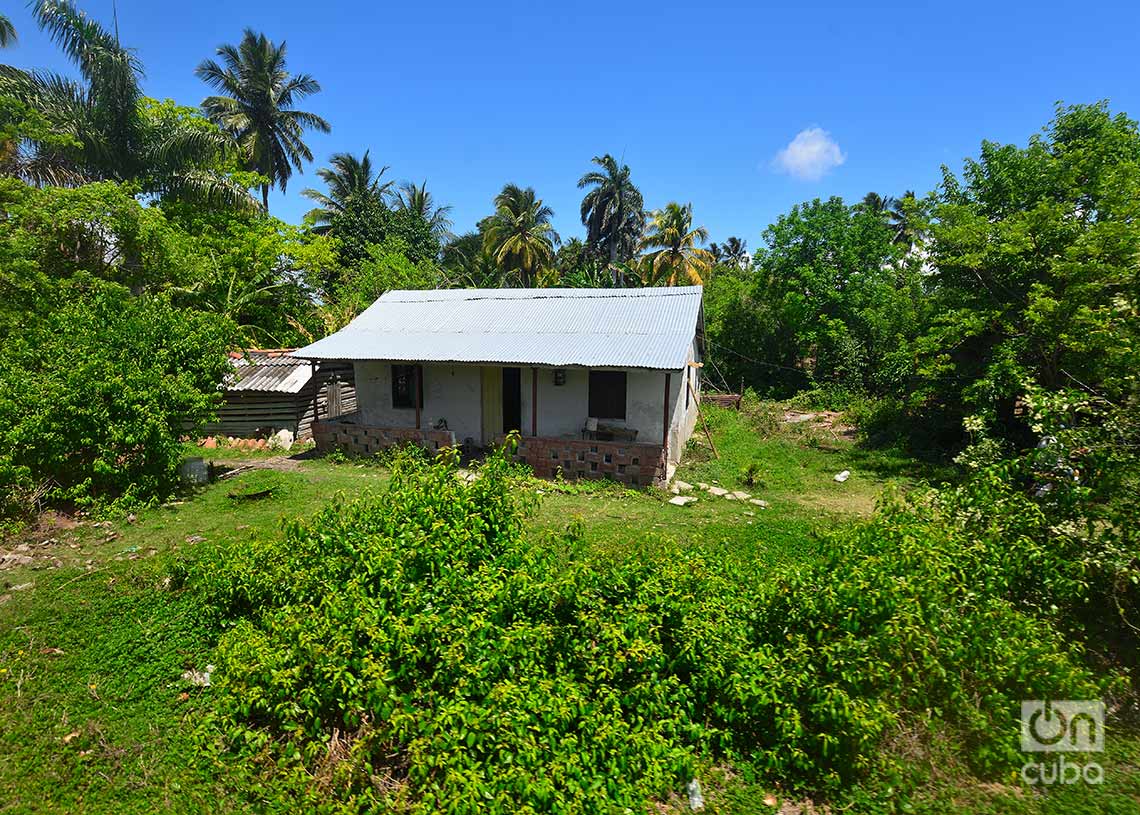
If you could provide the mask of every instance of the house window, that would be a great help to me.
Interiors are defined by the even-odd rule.
[[[626,402],[627,376],[625,371],[591,371],[589,375],[589,417],[600,419],[626,419]]]
[[[394,408],[416,408],[417,387],[420,381],[417,375],[417,366],[411,365],[392,365],[392,404]]]

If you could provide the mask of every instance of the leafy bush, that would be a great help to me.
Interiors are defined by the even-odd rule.
[[[175,484],[183,447],[179,439],[213,414],[219,399],[218,385],[225,371],[229,327],[225,321],[173,308],[166,299],[152,296],[132,297],[118,287],[106,286],[71,301],[8,336],[0,349],[0,478],[6,495],[25,494],[42,484],[44,498],[83,503],[101,499],[143,500],[168,495]],[[9,513],[20,507],[6,506]]]
[[[204,727],[204,745],[268,761],[255,788],[285,807],[364,809],[403,806],[415,811],[644,811],[648,799],[679,789],[708,758],[727,760],[789,785],[833,789],[885,764],[880,743],[904,715],[966,733],[976,767],[1002,770],[1014,756],[1018,699],[1094,695],[1098,690],[1080,666],[1079,653],[1038,616],[1048,595],[1077,590],[1080,576],[1045,547],[1025,544],[1016,521],[988,530],[962,526],[958,513],[915,502],[891,505],[881,517],[834,541],[827,563],[761,577],[683,546],[615,559],[589,557],[572,533],[560,546],[525,540],[506,455],[491,458],[473,483],[457,478],[450,458],[428,464],[408,450],[395,460],[389,492],[333,506],[310,521],[291,523],[280,539],[254,543],[192,577],[219,627],[216,713]]]

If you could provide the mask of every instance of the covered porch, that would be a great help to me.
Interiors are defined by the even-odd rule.
[[[530,466],[538,477],[573,480],[581,478],[608,478],[633,486],[646,486],[665,483],[669,471],[663,445],[573,438],[530,436],[522,436],[515,452],[515,459]],[[313,434],[318,449],[324,451],[339,450],[354,455],[371,455],[391,447],[409,443],[417,444],[432,453],[447,447],[461,446],[451,430],[373,426],[363,423],[358,412],[313,424]],[[494,443],[501,445],[505,439],[505,433],[494,438]]]

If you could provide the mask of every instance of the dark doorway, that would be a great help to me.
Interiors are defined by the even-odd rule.
[[[503,395],[502,399],[503,413],[503,432],[508,433],[513,430],[521,430],[521,417],[522,413],[521,396],[521,369],[516,367],[503,367],[502,372],[502,381]]]

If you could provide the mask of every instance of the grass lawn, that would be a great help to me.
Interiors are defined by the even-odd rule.
[[[179,560],[211,557],[254,536],[275,534],[284,520],[309,514],[339,493],[350,496],[386,487],[387,471],[377,465],[309,458],[298,461],[277,455],[243,456],[195,449],[196,453],[233,466],[245,459],[273,469],[252,469],[208,486],[178,502],[105,522],[49,520],[23,539],[32,562],[0,573],[0,812],[65,811],[73,812],[234,811],[248,804],[230,798],[233,789],[197,763],[191,732],[207,708],[206,691],[181,681],[181,672],[209,664],[211,645],[197,624],[199,615],[192,592],[172,590],[169,578]],[[750,565],[759,579],[777,565],[811,560],[827,545],[825,531],[870,512],[882,489],[946,475],[889,453],[864,451],[840,435],[807,426],[783,426],[769,409],[753,407],[745,412],[708,411],[719,458],[697,436],[677,477],[742,489],[769,502],[767,509],[698,492],[699,502],[685,508],[668,505],[668,492],[627,490],[611,483],[559,484],[529,480],[518,488],[534,492],[539,501],[528,523],[535,540],[572,531],[601,557],[626,557],[643,547],[687,545]],[[1015,787],[960,785],[926,780],[929,811],[1074,812],[1072,794],[1026,797]],[[1109,772],[1123,798],[1098,797],[1121,811],[1137,811],[1136,766],[1140,741],[1117,739]],[[738,779],[709,800],[713,811],[746,812],[767,809],[769,792]],[[877,789],[851,811],[870,811],[884,802]],[[847,468],[853,475],[844,483],[835,483],[833,475]],[[746,484],[748,465],[755,464],[753,484]]]

